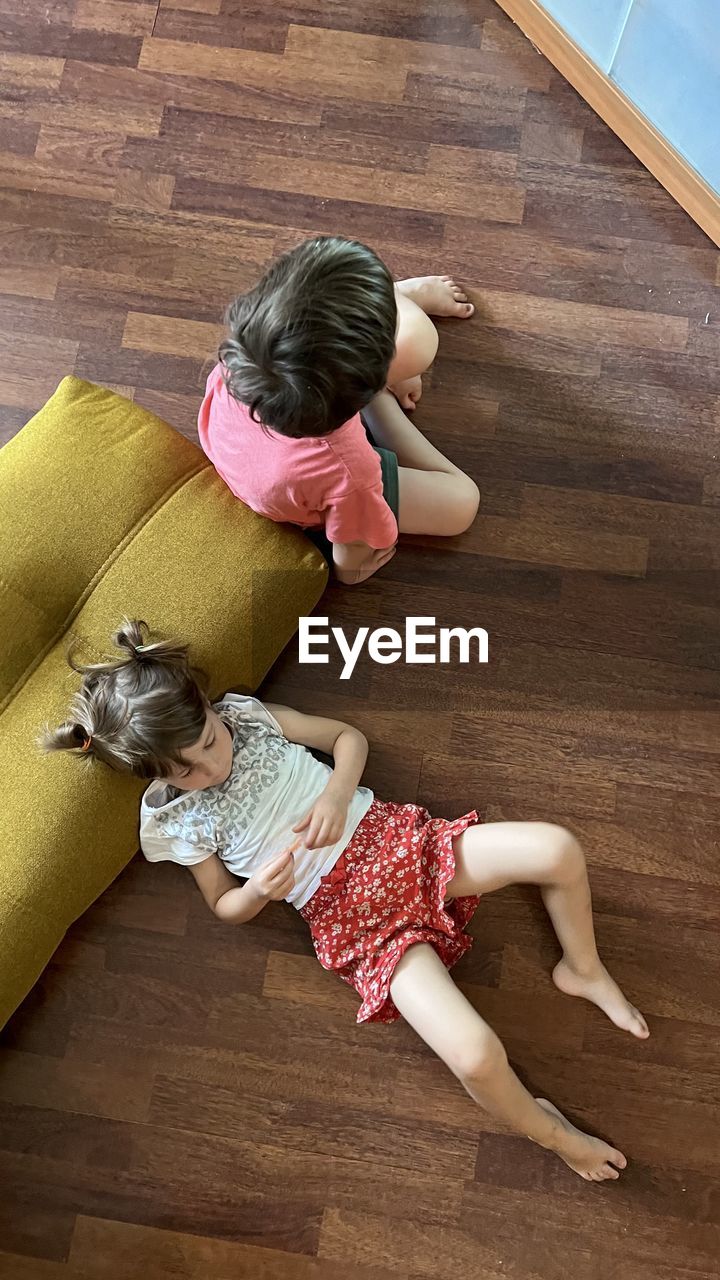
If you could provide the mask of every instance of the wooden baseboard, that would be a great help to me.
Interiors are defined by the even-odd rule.
[[[720,198],[658,132],[608,76],[598,69],[585,54],[535,0],[496,0],[500,6],[539,50],[572,85],[708,236],[720,247]]]

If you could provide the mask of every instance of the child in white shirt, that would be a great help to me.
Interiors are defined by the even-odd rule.
[[[622,1152],[574,1127],[550,1102],[532,1097],[510,1067],[502,1043],[450,979],[448,970],[473,943],[465,930],[482,895],[513,882],[537,883],[564,953],[552,975],[559,989],[597,1004],[617,1026],[644,1040],[649,1033],[642,1015],[627,1000],[600,961],[596,948],[585,860],[577,840],[565,829],[543,822],[480,823],[475,811],[453,820],[434,818],[421,806],[378,800],[360,781],[367,755],[367,739],[348,724],[231,694],[211,705],[182,645],[148,640],[145,623],[126,623],[113,639],[125,652],[123,659],[85,667],[70,721],[44,736],[45,749],[71,749],[120,771],[152,779],[141,803],[141,845],[149,861],[170,860],[188,866],[210,908],[223,921],[240,924],[253,919],[271,900],[289,900],[309,924],[316,952],[323,966],[336,971],[362,996],[358,1020],[390,1021],[402,1015],[455,1073],[473,1098],[501,1120],[557,1154],[587,1181],[615,1180],[627,1162]],[[314,757],[312,750],[333,754],[334,769]]]

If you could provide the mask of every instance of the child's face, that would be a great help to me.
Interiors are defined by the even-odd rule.
[[[214,710],[209,707],[203,732],[195,743],[183,750],[182,756],[185,763],[175,767],[174,771],[166,776],[165,781],[178,790],[188,791],[220,785],[226,781],[231,771],[233,759],[233,741],[230,732]]]

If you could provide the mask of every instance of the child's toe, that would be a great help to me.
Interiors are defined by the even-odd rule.
[[[633,1029],[640,1038],[648,1038],[650,1033],[646,1020],[637,1008],[631,1006],[633,1018]]]

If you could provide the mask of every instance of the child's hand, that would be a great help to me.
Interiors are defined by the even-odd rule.
[[[302,841],[308,849],[320,848],[334,844],[341,836],[345,828],[347,818],[348,800],[326,789],[320,796],[303,820],[292,828],[296,832],[307,831]]]
[[[294,850],[300,842],[296,842],[293,846],[270,859],[256,872],[249,878],[247,884],[252,887],[256,894],[263,899],[277,901],[286,898],[293,888],[295,883],[294,870]]]

